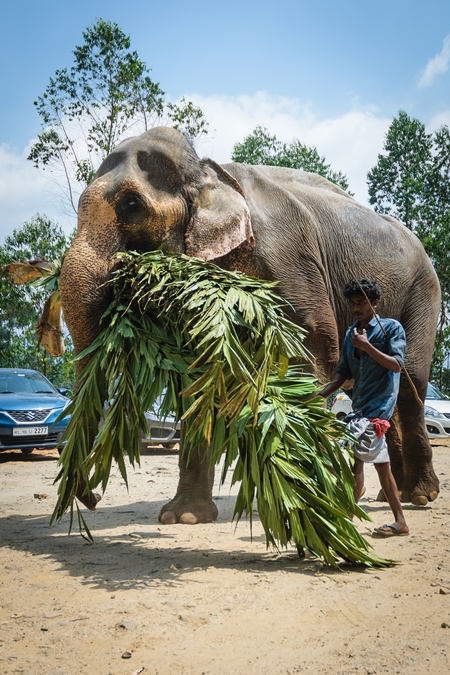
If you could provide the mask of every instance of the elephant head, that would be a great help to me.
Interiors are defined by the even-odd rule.
[[[157,127],[140,136],[125,140],[104,160],[93,180],[80,197],[77,234],[65,259],[61,275],[61,296],[64,315],[78,353],[90,344],[98,331],[100,318],[108,302],[108,295],[103,284],[111,275],[114,265],[111,257],[117,252],[127,250],[147,251],[162,247],[167,253],[182,253],[205,260],[210,260],[222,257],[238,247],[251,248],[254,244],[249,211],[243,192],[235,179],[216,163],[208,159],[200,160],[189,141],[179,132],[171,128]]]

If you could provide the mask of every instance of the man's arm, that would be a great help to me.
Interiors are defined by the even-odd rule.
[[[330,383],[325,386],[317,395],[327,398],[332,394],[337,391],[348,378],[347,376],[339,372],[337,372],[334,376]]]
[[[362,334],[358,333],[356,328],[354,328],[351,338],[351,344],[356,348],[366,352],[368,354],[378,363],[387,369],[397,373],[401,372],[401,366],[395,357],[391,356],[380,351],[371,344],[367,338],[366,331],[364,328]]]

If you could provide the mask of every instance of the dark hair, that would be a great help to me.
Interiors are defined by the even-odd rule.
[[[377,282],[366,279],[360,279],[357,281],[352,278],[346,285],[343,291],[344,295],[347,299],[354,295],[363,295],[365,294],[371,303],[375,300],[379,300],[381,297],[381,291]]]

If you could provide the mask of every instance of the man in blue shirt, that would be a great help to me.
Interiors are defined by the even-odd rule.
[[[347,428],[359,441],[352,445],[354,456],[353,472],[355,477],[354,496],[357,503],[364,492],[364,462],[373,462],[378,474],[381,486],[395,518],[395,523],[375,528],[374,534],[385,537],[407,535],[409,531],[404,516],[395,480],[391,470],[385,435],[390,426],[388,420],[392,417],[398,394],[401,369],[403,365],[406,343],[405,332],[400,323],[393,319],[381,319],[375,315],[381,294],[380,289],[376,282],[365,279],[349,281],[344,290],[344,295],[348,300],[356,322],[346,331],[339,368],[332,380],[319,394],[326,398],[340,388],[346,380],[354,380],[352,400],[353,412],[347,418]]]

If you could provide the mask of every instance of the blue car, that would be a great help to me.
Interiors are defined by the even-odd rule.
[[[36,449],[61,447],[61,438],[70,420],[70,415],[56,423],[57,418],[71,401],[65,395],[68,391],[64,389],[57,390],[40,372],[29,369],[18,369],[0,368],[0,451],[12,449],[19,449],[26,455]]]

